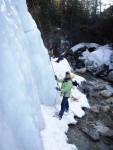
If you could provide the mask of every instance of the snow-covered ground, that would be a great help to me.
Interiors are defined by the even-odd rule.
[[[80,92],[76,87],[74,87],[71,92],[72,92],[71,95],[78,99],[76,100],[78,101],[73,101],[70,97],[69,102],[69,104],[70,108],[69,113],[64,113],[62,120],[57,119],[59,118],[53,117],[54,113],[59,111],[61,106],[55,103],[54,107],[49,107],[42,105],[42,111],[46,126],[46,127],[41,133],[43,140],[45,150],[76,150],[76,148],[74,145],[70,144],[67,143],[67,138],[65,133],[67,132],[68,128],[68,124],[76,124],[76,120],[74,119],[74,115],[81,117],[85,114],[81,107],[85,107],[88,108],[90,107],[88,103],[88,101],[85,95]],[[54,68],[55,74],[60,78],[64,77],[66,71],[70,71],[71,73],[71,69],[66,59],[63,60],[58,63],[55,62],[55,59],[53,59],[52,62],[52,64]],[[75,80],[76,79],[79,83],[85,79],[79,76],[75,75],[75,78],[72,80]],[[59,92],[58,94],[60,94]]]

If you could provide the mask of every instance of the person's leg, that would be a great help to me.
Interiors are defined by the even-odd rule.
[[[62,118],[63,115],[67,105],[68,97],[64,97],[64,95],[62,101],[61,106],[61,110],[59,114]]]
[[[66,105],[66,109],[65,109],[67,113],[69,110],[69,103],[67,98]]]

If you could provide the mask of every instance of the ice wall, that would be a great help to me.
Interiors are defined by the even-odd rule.
[[[55,85],[56,83],[54,79],[54,73],[50,62],[48,53],[46,49],[42,40],[40,32],[37,28],[36,24],[29,13],[26,4],[26,0],[13,0],[13,1],[15,5],[22,22],[22,26],[28,41],[29,47],[28,51],[30,59],[32,62],[32,67],[33,73],[35,77],[36,84],[38,85],[40,98],[41,102],[42,103],[48,105],[53,105],[55,101],[56,94]]]
[[[43,129],[45,125],[42,115],[40,107],[40,102],[50,105],[54,104],[54,100],[55,89],[54,91],[55,82],[53,77],[53,73],[50,64],[46,49],[45,49],[41,38],[40,33],[37,29],[35,24],[30,15],[27,11],[26,4],[24,0],[0,0],[0,150],[43,150],[43,144],[40,137],[40,129]]]

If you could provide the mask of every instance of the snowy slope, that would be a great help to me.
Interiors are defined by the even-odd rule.
[[[71,95],[76,98],[77,98],[79,102],[72,102],[70,98],[69,100],[70,104],[72,110],[76,116],[81,117],[84,115],[84,111],[80,108],[82,107],[86,107],[89,108],[88,100],[87,99],[85,95],[83,94],[74,86],[71,92]],[[59,62],[61,63],[56,63],[54,59],[53,59],[52,63],[55,71],[55,73],[58,77],[59,78],[64,78],[65,74],[65,72],[69,71],[70,72],[71,72],[71,68],[69,64],[66,59],[64,59],[61,61]],[[73,80],[73,81],[76,80],[79,84],[86,79],[83,79],[85,78],[79,76],[75,74],[75,76]],[[60,87],[62,85],[58,83]]]
[[[67,143],[67,138],[65,133],[67,133],[68,128],[68,124],[76,124],[76,120],[74,119],[74,115],[80,117],[81,117],[85,114],[81,107],[85,107],[88,108],[90,107],[87,99],[85,95],[80,92],[76,87],[73,88],[71,92],[72,93],[71,95],[78,99],[76,100],[78,101],[72,101],[71,97],[70,99],[69,97],[69,107],[70,105],[69,113],[64,113],[62,120],[57,119],[59,118],[53,117],[54,113],[60,111],[60,105],[58,105],[55,103],[54,107],[49,107],[42,105],[42,111],[46,125],[46,127],[41,133],[43,139],[44,145],[45,150],[76,150],[77,148],[73,145]],[[52,62],[55,72],[56,75],[61,78],[64,77],[66,71],[71,71],[71,69],[66,59],[63,60],[58,63],[55,62],[55,59],[53,59]],[[76,79],[80,84],[81,82],[81,81],[85,80],[85,79],[79,76],[75,75],[74,81]],[[61,94],[59,93],[58,93],[59,95]],[[60,100],[62,98],[61,96]]]

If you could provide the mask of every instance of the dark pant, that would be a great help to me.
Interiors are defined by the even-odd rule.
[[[69,105],[68,100],[69,97],[64,97],[64,95],[62,101],[61,106],[61,110],[59,114],[62,118],[62,115],[63,117],[64,111],[69,109]]]

